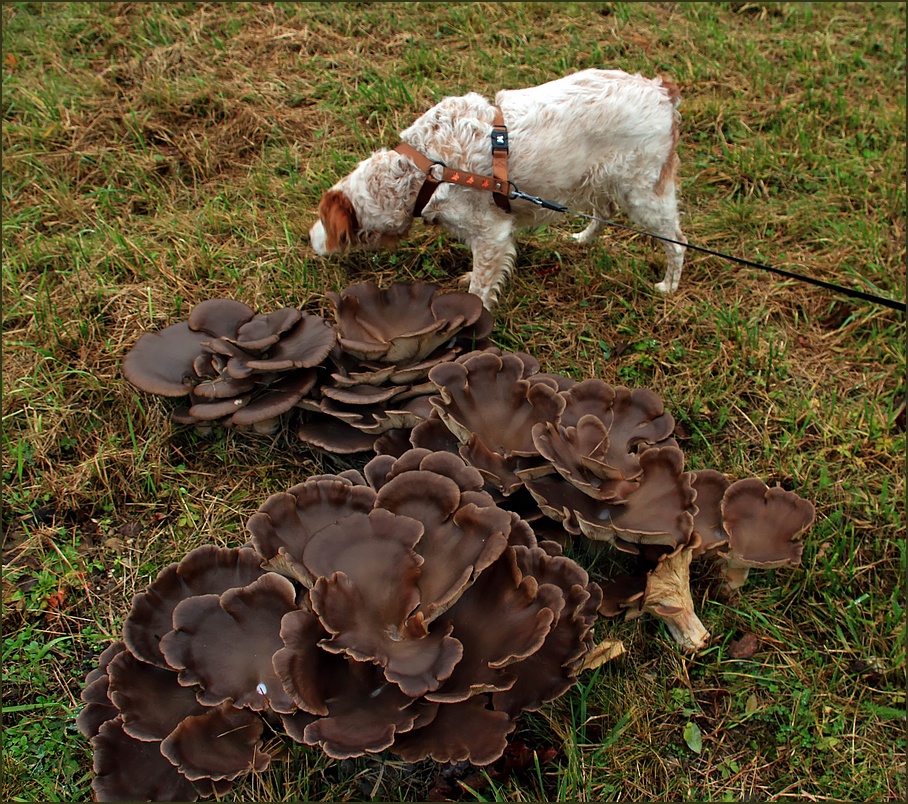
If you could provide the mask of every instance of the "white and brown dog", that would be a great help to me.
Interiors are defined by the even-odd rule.
[[[676,187],[679,91],[671,82],[610,70],[588,69],[536,87],[498,92],[494,105],[477,93],[445,98],[401,133],[401,140],[432,161],[475,174],[491,175],[493,163],[490,138],[498,106],[509,136],[508,180],[523,192],[604,218],[617,205],[638,228],[683,243],[687,242],[679,227]],[[414,218],[414,205],[427,174],[411,158],[394,150],[378,150],[325,193],[319,205],[319,221],[310,229],[310,241],[317,254],[326,255],[354,249],[393,248],[408,232]],[[472,249],[473,259],[468,288],[490,309],[515,260],[514,231],[552,222],[560,214],[519,198],[512,201],[510,213],[497,206],[491,193],[450,183],[440,183],[421,213],[426,222],[438,224]],[[684,246],[663,241],[667,260],[665,277],[655,287],[664,294],[676,291],[682,273]],[[590,243],[604,226],[595,220],[574,238],[581,243]]]

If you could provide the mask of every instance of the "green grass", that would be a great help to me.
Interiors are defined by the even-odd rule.
[[[444,95],[529,85],[590,65],[669,75],[682,87],[681,202],[690,242],[876,293],[905,299],[905,6],[892,3],[303,3],[243,4],[3,3],[3,40],[3,801],[90,800],[91,748],[74,728],[83,676],[120,628],[131,599],[167,564],[202,543],[240,544],[245,520],[270,494],[346,463],[311,453],[284,434],[266,438],[219,431],[205,437],[170,426],[167,402],[138,393],[120,376],[120,360],[141,333],[181,320],[202,298],[229,296],[265,311],[288,305],[326,311],[325,292],[362,280],[421,279],[454,289],[470,254],[431,228],[417,225],[400,251],[325,262],[310,252],[306,237],[320,194],[373,149],[393,145],[400,130]],[[680,292],[664,300],[650,288],[662,270],[662,252],[644,238],[615,230],[585,250],[563,236],[584,223],[569,220],[519,239],[518,268],[501,296],[493,339],[503,348],[531,352],[549,371],[653,388],[674,414],[689,467],[764,478],[815,502],[817,513],[799,570],[753,573],[739,597],[720,598],[714,575],[697,575],[694,598],[715,642],[695,658],[680,654],[658,621],[601,622],[600,635],[623,639],[627,652],[541,711],[521,717],[516,738],[555,755],[533,767],[454,779],[447,794],[466,800],[787,800],[902,801],[905,796],[905,328],[902,314],[690,252]],[[439,767],[366,759],[341,763],[294,745],[264,774],[235,788],[236,800],[424,800],[439,783]],[[745,633],[757,636],[761,648],[749,659],[732,659],[728,646]],[[574,553],[597,575],[607,558],[578,544]]]

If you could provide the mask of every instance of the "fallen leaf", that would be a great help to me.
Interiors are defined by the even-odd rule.
[[[691,750],[698,754],[702,751],[702,733],[698,725],[694,722],[690,721],[685,726],[683,734],[685,742]]]
[[[594,669],[618,657],[626,652],[623,642],[619,640],[605,639],[593,647],[586,655],[580,667],[578,673],[587,670]]]
[[[759,640],[753,633],[747,633],[742,638],[731,643],[728,650],[729,656],[736,659],[747,659],[752,658],[759,648],[760,644]]]
[[[7,67],[12,70],[16,69],[18,66],[18,61],[14,53],[10,52],[5,56],[4,62]]]

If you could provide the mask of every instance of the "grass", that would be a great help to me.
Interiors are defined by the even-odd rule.
[[[313,255],[305,239],[320,193],[374,148],[393,145],[398,132],[443,95],[533,84],[588,65],[670,75],[683,88],[682,223],[691,242],[892,297],[905,299],[905,6],[893,3],[272,3],[3,3],[3,222],[3,801],[90,800],[91,747],[73,728],[83,676],[120,627],[131,599],[167,564],[201,543],[240,544],[246,519],[268,495],[343,463],[311,453],[282,434],[269,438],[219,432],[205,438],[169,425],[167,404],[132,390],[119,373],[121,357],[142,333],[180,320],[203,298],[228,295],[265,311],[288,305],[326,311],[324,293],[360,280],[427,279],[453,289],[469,253],[420,224],[398,253],[324,262]],[[696,578],[698,606],[715,642],[695,658],[681,655],[657,621],[602,622],[601,633],[623,639],[629,652],[541,711],[522,717],[517,735],[546,761],[446,782],[439,767],[362,759],[339,764],[298,745],[284,752],[268,773],[236,787],[235,800],[426,800],[433,790],[466,800],[791,800],[900,801],[905,799],[905,316],[691,252],[679,294],[663,300],[650,289],[662,266],[661,252],[640,236],[612,230],[589,250],[563,237],[584,224],[569,220],[520,239],[517,271],[502,295],[493,338],[501,347],[534,353],[546,370],[653,388],[676,417],[688,465],[779,483],[816,503],[818,515],[799,570],[753,573],[741,596],[722,600],[710,575]],[[752,658],[733,658],[729,646],[746,633],[760,640]],[[594,574],[598,558],[576,546]]]

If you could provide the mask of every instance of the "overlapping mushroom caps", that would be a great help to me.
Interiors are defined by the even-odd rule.
[[[335,334],[329,323],[319,316],[289,307],[267,314],[258,314],[242,302],[229,299],[212,299],[199,303],[191,312],[187,321],[174,324],[158,332],[144,334],[124,357],[123,370],[125,378],[141,390],[168,397],[188,397],[188,403],[173,411],[174,422],[190,424],[217,422],[226,426],[251,427],[266,432],[274,430],[281,415],[291,410],[315,385],[317,378],[315,367],[323,362],[335,343]]]
[[[651,390],[614,387],[596,378],[577,382],[559,376],[538,374],[538,364],[530,357],[486,349],[432,369],[429,377],[439,388],[440,396],[432,398],[433,415],[409,433],[408,444],[456,452],[482,473],[489,491],[511,495],[498,503],[505,507],[526,488],[543,514],[561,525],[568,533],[602,541],[639,558],[639,574],[604,581],[603,614],[635,616],[647,612],[661,618],[680,647],[694,652],[706,646],[709,635],[695,612],[689,584],[691,560],[708,553],[723,562],[729,587],[743,582],[749,565],[768,567],[795,562],[800,550],[788,542],[812,522],[812,506],[791,493],[783,499],[756,479],[739,482],[726,500],[727,479],[717,488],[718,472],[685,472],[683,454],[673,437],[674,419]],[[392,453],[404,447],[385,439],[376,448]],[[737,538],[724,528],[738,528]]]
[[[233,779],[268,766],[262,743],[266,730],[281,732],[339,759],[388,750],[410,761],[426,758],[487,764],[501,756],[517,716],[565,693],[576,681],[578,673],[602,660],[605,650],[594,650],[593,631],[602,597],[600,589],[556,544],[538,541],[528,523],[500,508],[483,488],[483,477],[454,454],[412,448],[400,457],[377,456],[360,472],[318,476],[267,499],[248,522],[252,546],[236,549],[201,547],[162,572],[145,592],[135,597],[121,640],[105,652],[87,678],[78,728],[91,739],[95,754],[94,790],[98,800],[190,800],[226,791]]]
[[[241,700],[241,694],[248,692],[248,680],[241,681],[235,665],[247,663],[249,656],[241,641],[228,645],[204,645],[206,663],[224,662],[223,683],[233,685],[225,697],[198,684],[201,677],[181,666],[180,653],[165,644],[183,633],[184,621],[195,621],[198,606],[227,600],[222,612],[247,639],[267,626],[268,613],[258,604],[267,597],[260,589],[271,582],[260,567],[261,559],[252,549],[229,549],[205,546],[188,553],[183,560],[164,569],[146,591],[136,596],[124,626],[123,640],[116,642],[100,656],[98,667],[88,674],[81,698],[86,705],[77,718],[78,729],[91,740],[94,751],[94,793],[98,801],[187,801],[227,791],[236,777],[267,768],[270,758],[261,750],[264,725],[253,702]],[[255,606],[247,609],[230,604],[230,594],[255,599]]]
[[[427,378],[431,367],[450,361],[462,353],[484,343],[492,328],[492,318],[476,295],[463,292],[444,292],[435,284],[398,282],[383,290],[370,281],[346,287],[340,294],[329,292],[327,296],[334,309],[338,343],[328,356],[328,379],[322,383],[316,396],[302,405],[311,415],[297,428],[300,439],[321,450],[343,454],[371,451],[378,436],[392,430],[407,431],[428,417],[431,410],[427,396],[437,391]]]

